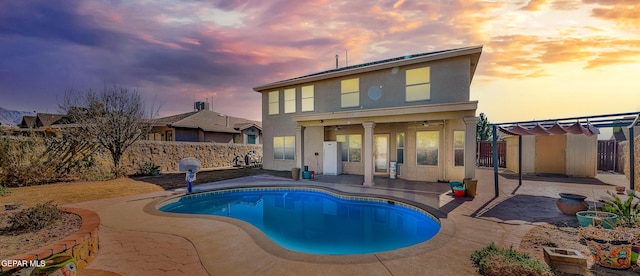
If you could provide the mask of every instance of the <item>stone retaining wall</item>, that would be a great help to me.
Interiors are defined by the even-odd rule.
[[[234,144],[202,142],[179,142],[157,141],[139,141],[130,147],[126,154],[121,158],[121,166],[125,171],[126,174],[135,174],[139,172],[140,167],[147,162],[151,162],[160,167],[160,171],[164,173],[178,171],[178,163],[182,158],[193,157],[201,161],[203,168],[211,168],[230,167],[234,165],[233,159],[238,156],[244,161],[244,156],[250,151],[254,151],[258,157],[262,157],[262,145]],[[97,161],[108,169],[111,165],[111,156],[105,152],[98,154]]]
[[[620,164],[623,168],[623,172],[627,177],[627,179],[630,179],[629,154],[629,143],[626,141],[619,143],[619,148],[622,149],[618,152],[621,153]],[[635,186],[636,190],[640,190],[640,136],[636,136],[634,142],[634,147],[635,169]]]
[[[97,256],[99,245],[98,235],[99,233],[100,218],[95,212],[83,209],[75,208],[63,208],[64,211],[79,215],[82,219],[82,225],[77,231],[61,240],[54,243],[29,252],[8,258],[7,260],[17,260],[36,261],[43,260],[55,254],[60,254],[72,256],[77,260],[77,269],[82,269]],[[6,272],[14,268],[5,266],[0,266],[0,272]]]

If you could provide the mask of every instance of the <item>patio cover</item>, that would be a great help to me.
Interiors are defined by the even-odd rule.
[[[499,129],[502,132],[511,135],[562,135],[567,133],[572,134],[583,134],[589,136],[596,135],[600,133],[598,129],[587,122],[586,127],[579,122],[569,125],[563,126],[556,121],[553,125],[546,127],[538,123],[533,126],[529,128],[518,125],[513,126],[509,127],[504,127],[500,126]]]
[[[519,136],[519,158],[518,162],[520,167],[522,162],[522,136],[527,135],[560,135],[568,133],[573,134],[583,134],[589,136],[600,133],[598,128],[605,127],[625,127],[629,129],[629,136],[634,138],[634,127],[640,125],[640,112],[629,112],[627,113],[609,114],[577,117],[557,119],[514,122],[504,123],[492,124],[494,172],[495,198],[499,196],[498,172],[498,160],[497,147],[498,131],[511,135]],[[629,164],[635,164],[634,147],[635,147],[633,138],[629,140],[628,148],[629,152]],[[635,166],[630,166],[629,171],[629,188],[635,191]],[[519,167],[519,185],[522,185],[522,169]],[[580,123],[580,120],[586,121],[586,124]],[[548,122],[554,122],[553,124]],[[570,122],[577,121],[574,123]]]

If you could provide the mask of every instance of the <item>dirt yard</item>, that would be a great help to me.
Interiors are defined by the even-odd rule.
[[[592,275],[640,275],[640,267],[636,265],[632,269],[619,271],[600,267],[599,265],[595,265],[587,246],[578,238],[578,224],[577,220],[572,220],[568,221],[558,222],[552,224],[548,224],[536,227],[527,232],[525,236],[522,240],[519,247],[519,251],[526,253],[544,263],[544,258],[543,247],[551,247],[575,249],[581,252],[587,259],[587,263]]]

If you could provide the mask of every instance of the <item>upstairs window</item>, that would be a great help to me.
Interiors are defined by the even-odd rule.
[[[269,101],[268,109],[269,115],[272,115],[279,114],[279,91],[273,91],[268,93],[268,103]]]
[[[303,112],[310,111],[314,111],[314,87],[315,86],[312,85],[308,86],[303,86],[301,89],[301,111]]]
[[[407,102],[416,101],[430,100],[430,67],[421,68],[406,70],[406,91],[405,96]]]
[[[341,108],[359,106],[359,78],[353,78],[355,79],[341,80]]]
[[[284,113],[295,113],[296,111],[296,97],[295,88],[291,88],[289,89],[285,89],[284,92]]]

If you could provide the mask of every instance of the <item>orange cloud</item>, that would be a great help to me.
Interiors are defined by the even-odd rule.
[[[618,64],[631,63],[640,58],[640,40],[621,40],[600,36],[595,36],[583,38],[545,38],[529,35],[494,36],[489,43],[485,45],[485,50],[482,57],[482,61],[485,65],[480,68],[480,73],[502,78],[527,78],[543,76],[547,75],[546,70],[548,65],[558,64],[568,62],[585,62],[585,69],[593,69],[598,67]]]
[[[622,26],[629,27],[637,30],[640,26],[640,5],[637,4],[639,2],[631,1],[635,3],[616,3],[612,5],[608,5],[607,7],[597,8],[592,9],[592,15],[595,17],[607,20],[613,21]]]
[[[602,52],[597,55],[594,59],[588,61],[588,65],[584,68],[591,69],[603,66],[606,66],[620,64],[637,63],[640,56],[640,50],[617,50],[610,52]]]
[[[541,6],[547,3],[547,0],[530,0],[528,4],[525,6],[521,8],[521,10],[530,11],[537,11],[541,9]]]

